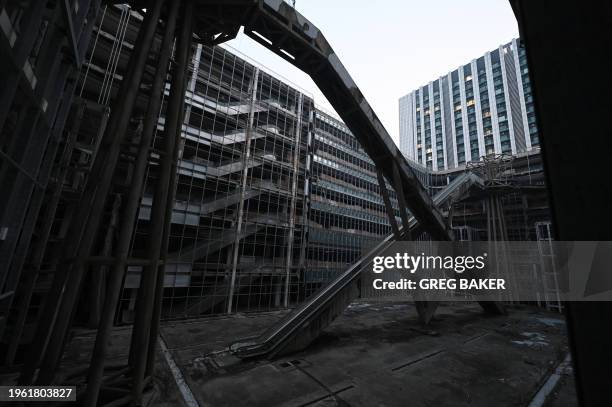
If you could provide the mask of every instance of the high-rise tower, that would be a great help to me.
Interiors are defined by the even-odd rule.
[[[435,171],[463,167],[466,162],[479,160],[482,156],[501,153],[516,154],[539,146],[539,142],[525,52],[519,38],[512,41],[450,72],[402,97],[399,101],[400,121],[400,146],[403,153],[409,158]]]

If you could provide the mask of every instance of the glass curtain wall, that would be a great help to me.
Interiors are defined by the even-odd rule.
[[[308,246],[307,254],[308,268],[304,277],[307,289],[316,289],[358,260],[392,231],[380,192],[374,164],[361,147],[357,140],[343,123],[322,111],[317,109],[313,145],[312,190],[310,200]],[[395,193],[391,186],[387,184],[396,219],[400,223]]]

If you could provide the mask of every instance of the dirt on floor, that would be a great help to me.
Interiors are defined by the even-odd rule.
[[[306,350],[277,360],[242,363],[215,370],[203,362],[203,356],[253,332],[262,330],[282,315],[273,313],[259,316],[243,316],[219,318],[183,326],[173,324],[171,335],[164,335],[194,397],[201,406],[306,406],[310,405],[369,406],[526,406],[568,352],[564,321],[561,315],[529,307],[512,307],[508,316],[486,316],[476,304],[441,305],[432,324],[425,328],[419,325],[414,305],[404,302],[371,303],[362,301],[353,304]],[[560,407],[576,406],[574,395],[561,392],[557,397]],[[190,335],[199,335],[201,342],[186,344]]]
[[[158,351],[155,373],[142,401],[149,406],[195,405],[217,407],[266,406],[352,406],[420,406],[427,407],[466,406],[479,407],[527,406],[568,352],[563,315],[528,306],[510,307],[508,316],[487,316],[476,303],[441,304],[431,325],[420,326],[413,303],[398,301],[369,302],[361,300],[352,304],[306,350],[278,359],[212,365],[205,363],[210,354],[227,348],[229,344],[258,334],[282,318],[286,311],[231,315],[163,323],[160,336],[168,352]],[[74,332],[62,361],[60,380],[66,384],[76,383],[83,390],[82,376],[87,366],[95,338],[95,331],[82,330]],[[130,327],[120,327],[113,330],[106,365],[118,369],[126,365],[131,331]],[[544,404],[549,407],[577,407],[571,368],[565,370],[561,379]],[[105,392],[117,390],[111,387]]]

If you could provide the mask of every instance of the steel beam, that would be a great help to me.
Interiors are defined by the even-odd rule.
[[[241,185],[240,189],[241,197],[238,207],[236,221],[236,228],[232,256],[232,270],[230,280],[230,287],[228,297],[227,313],[231,313],[233,306],[233,300],[235,289],[236,276],[243,219],[244,206],[245,202],[244,198],[247,185],[248,175],[248,164],[250,157],[251,138],[254,120],[254,107],[256,99],[259,75],[259,69],[254,67],[250,87],[251,85],[251,97],[249,103],[249,109],[243,153],[242,157],[243,167],[241,178]]]
[[[176,48],[176,63],[172,72],[172,81],[168,103],[166,119],[164,126],[164,137],[163,146],[164,150],[159,167],[158,179],[152,203],[150,227],[150,239],[148,251],[150,263],[142,271],[140,287],[138,292],[140,303],[140,307],[136,315],[130,352],[133,360],[133,380],[132,392],[134,403],[139,404],[141,398],[144,383],[150,337],[151,321],[153,313],[158,268],[164,269],[165,265],[160,266],[159,262],[163,243],[162,238],[169,235],[164,235],[164,229],[170,228],[170,219],[167,215],[168,196],[173,196],[174,190],[172,171],[177,171],[173,162],[178,158],[182,129],[189,54],[191,53],[191,45],[193,33],[193,0],[183,0],[183,7],[181,19],[181,29]]]
[[[289,305],[290,283],[293,253],[293,249],[295,230],[296,202],[299,166],[300,160],[300,148],[302,128],[303,94],[299,93],[296,123],[296,130],[294,143],[293,169],[291,187],[291,199],[289,208],[289,228],[287,242],[287,248],[285,258],[285,275],[284,298],[284,306],[286,309]]]
[[[30,383],[40,356],[44,355],[37,383],[44,384],[51,382],[63,350],[65,340],[72,318],[85,271],[84,259],[88,256],[95,239],[108,192],[110,188],[121,145],[138,91],[145,64],[159,17],[161,6],[161,0],[156,0],[151,9],[147,12],[137,40],[127,73],[122,82],[118,97],[114,105],[109,127],[103,138],[102,145],[105,151],[97,155],[82,198],[68,233],[68,239],[62,251],[63,265],[59,267],[49,294],[51,301],[58,303],[45,309],[38,328],[29,362],[24,367],[20,381]]]
[[[88,385],[85,398],[85,405],[96,405],[105,367],[108,342],[112,330],[113,318],[120,294],[122,284],[127,266],[131,240],[140,204],[140,200],[143,189],[152,140],[156,127],[162,99],[162,92],[166,77],[169,60],[172,48],[177,15],[180,2],[174,1],[169,4],[169,9],[166,19],[166,26],[160,50],[155,77],[152,86],[137,157],[132,178],[132,184],[128,194],[123,212],[122,223],[116,248],[114,261],[109,277],[107,288],[107,294],[104,303],[88,374]]]
[[[397,221],[395,217],[395,213],[391,202],[385,179],[381,171],[377,169],[376,172],[381,195],[388,215],[391,228],[396,240],[400,240],[400,233]]]
[[[396,192],[399,207],[400,217],[402,221],[404,237],[403,238],[407,240],[411,240],[410,225],[409,217],[407,207],[407,202],[406,202],[404,189],[399,169],[397,165],[393,165],[392,171],[393,181]]]

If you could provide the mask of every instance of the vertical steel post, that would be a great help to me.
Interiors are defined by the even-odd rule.
[[[141,277],[141,282],[138,294],[141,306],[135,319],[133,332],[132,345],[130,351],[134,363],[133,370],[133,385],[132,389],[133,403],[139,404],[142,396],[149,344],[149,338],[154,305],[154,301],[158,267],[165,268],[159,262],[165,225],[170,223],[166,211],[170,190],[175,187],[170,184],[172,180],[173,162],[178,152],[178,145],[181,139],[187,71],[193,33],[193,22],[194,6],[192,0],[183,0],[183,7],[181,33],[177,42],[176,64],[172,73],[172,83],[168,103],[167,114],[164,126],[164,152],[160,163],[158,180],[154,194],[151,212],[149,236],[150,240],[149,249],[149,264],[144,267]]]
[[[300,271],[305,270],[307,244],[309,225],[309,218],[308,216],[310,204],[310,196],[312,187],[311,180],[311,163],[313,158],[312,148],[313,132],[315,117],[315,111],[313,107],[312,101],[309,101],[309,106],[310,110],[308,120],[308,130],[306,142],[306,155],[304,188],[302,192],[303,201],[302,206],[302,213],[303,219],[302,223],[301,242],[300,257],[298,265]]]
[[[93,329],[97,329],[100,323],[103,304],[106,294],[107,278],[109,266],[105,263],[92,265],[91,276],[89,280],[89,299],[88,326]],[[114,236],[117,231],[120,218],[120,211],[122,204],[122,195],[116,192],[112,201],[112,206],[100,254],[104,258],[112,257]]]
[[[298,104],[296,130],[293,166],[291,193],[291,200],[289,210],[289,235],[287,241],[286,264],[286,271],[284,293],[284,307],[287,308],[289,303],[289,293],[291,273],[294,236],[295,223],[296,201],[299,165],[302,124],[303,94],[299,93]]]
[[[180,152],[180,149],[175,149],[172,166],[170,183],[171,187],[166,207],[166,222],[164,226],[164,233],[162,237],[162,247],[160,255],[160,265],[157,270],[153,311],[149,336],[146,366],[145,373],[145,377],[150,376],[153,372],[155,361],[155,355],[157,347],[159,330],[163,303],[163,297],[165,266],[167,260],[172,211],[174,205],[176,189],[177,166]],[[198,44],[193,60],[193,73],[188,88],[190,92],[194,93],[202,54],[202,44]],[[188,122],[192,106],[188,106],[185,112],[184,123]]]
[[[154,367],[162,309],[165,270],[168,253],[169,240],[172,215],[176,192],[176,182],[178,162],[181,151],[182,136],[176,140],[173,158],[169,184],[164,227],[162,238],[162,244],[160,254],[160,264],[157,269],[151,323],[149,331],[148,347],[147,351],[145,372],[144,376],[147,377],[152,374]],[[192,93],[192,100],[198,75],[199,66],[201,58],[202,44],[198,44],[193,59],[193,72],[187,89]],[[190,104],[185,110],[183,122],[188,123],[191,110]],[[185,89],[182,93],[186,93]]]
[[[89,177],[76,215],[71,224],[68,236],[71,240],[64,245],[62,256],[65,264],[57,278],[61,281],[65,281],[66,287],[62,289],[63,283],[58,284],[60,289],[58,296],[63,292],[57,313],[57,320],[51,332],[39,332],[40,336],[49,337],[49,343],[43,359],[37,383],[44,384],[51,382],[62,352],[80,290],[85,271],[85,259],[89,254],[95,239],[109,189],[112,183],[113,175],[119,155],[121,143],[125,135],[130,115],[138,92],[148,53],[152,43],[160,12],[162,0],[157,0],[147,12],[136,43],[127,74],[124,78],[111,115],[109,128],[102,141],[105,154],[98,154]]]
[[[144,126],[132,179],[132,184],[127,198],[122,220],[121,232],[118,239],[114,262],[109,277],[106,296],[92,356],[87,381],[88,385],[85,398],[85,405],[96,405],[102,381],[109,337],[112,329],[113,316],[120,294],[121,286],[125,273],[131,240],[140,204],[140,200],[145,181],[146,170],[150,154],[151,145],[156,127],[162,99],[162,92],[166,77],[176,24],[176,19],[180,2],[174,1],[169,3],[169,9],[166,20],[166,27],[160,50],[155,77],[152,86],[146,114],[144,120]]]
[[[234,241],[232,271],[228,296],[228,302],[227,313],[231,313],[233,306],[233,298],[235,290],[235,285],[240,242],[240,237],[242,230],[243,217],[246,186],[248,177],[248,167],[250,156],[251,137],[254,120],[254,106],[256,101],[259,72],[259,68],[254,68],[251,83],[251,97],[247,123],[247,127],[245,133],[245,145],[243,155],[243,167],[241,183],[241,197],[237,214],[236,233]]]
[[[403,226],[402,230],[404,239],[411,240],[411,234],[406,201],[402,181],[397,164],[394,161],[392,170],[397,199],[398,199],[398,203]],[[438,304],[437,302],[429,301],[415,300],[415,304],[419,318],[422,324],[427,325],[433,317]]]

